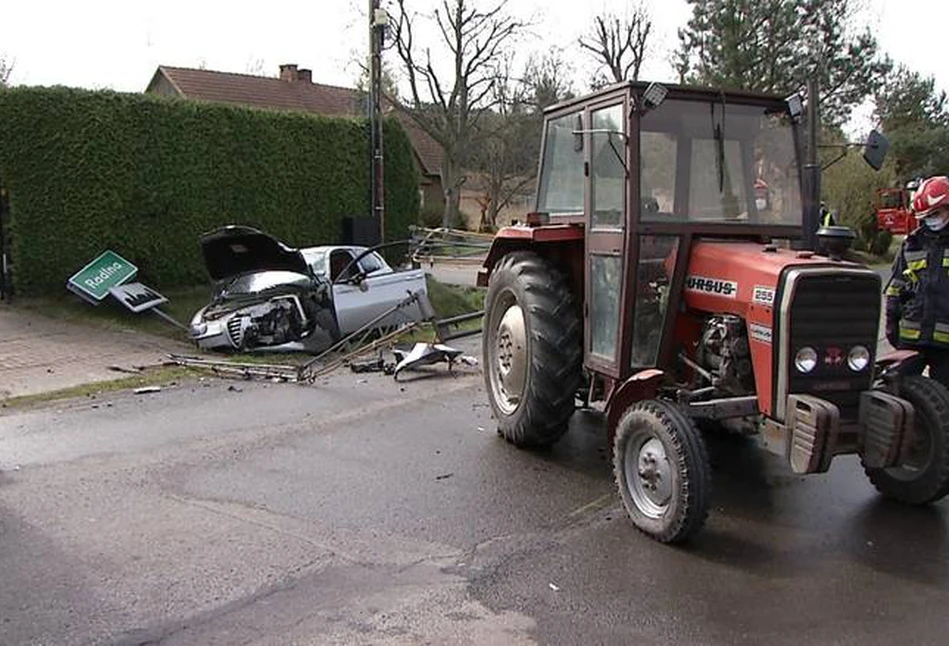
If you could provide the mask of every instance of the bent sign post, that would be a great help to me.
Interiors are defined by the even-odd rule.
[[[67,283],[67,288],[86,300],[96,304],[102,302],[109,294],[110,289],[118,286],[134,277],[137,272],[137,267],[111,250],[107,250],[71,277]]]

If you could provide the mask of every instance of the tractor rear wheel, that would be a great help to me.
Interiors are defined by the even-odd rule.
[[[897,467],[865,469],[867,476],[879,492],[886,497],[909,504],[922,505],[937,501],[949,494],[949,391],[937,381],[919,375],[903,376],[899,381],[897,394],[914,406],[914,426],[915,436],[910,454],[904,464]]]
[[[521,251],[508,254],[500,260],[492,273],[486,297],[483,333],[483,369],[486,388],[499,431],[508,441],[520,447],[538,447],[552,444],[564,434],[575,406],[574,397],[580,385],[582,364],[581,325],[573,296],[564,276],[550,263],[534,253]]]
[[[615,481],[624,505],[635,526],[650,537],[664,543],[683,542],[702,527],[707,516],[711,487],[711,474],[709,460],[703,437],[692,420],[676,405],[662,400],[646,400],[632,405],[620,418],[614,440],[613,465]]]

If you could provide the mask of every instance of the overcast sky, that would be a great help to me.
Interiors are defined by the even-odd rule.
[[[0,56],[14,64],[11,84],[68,86],[142,92],[159,64],[243,73],[276,74],[280,63],[294,63],[313,70],[313,81],[344,86],[353,86],[359,73],[351,61],[368,47],[364,17],[370,0],[272,0],[263,4],[215,0],[119,0],[84,0],[77,2],[34,0],[6,3],[0,15]],[[920,26],[940,22],[946,14],[943,0],[856,0],[865,4],[864,19],[877,34],[881,47],[895,59],[926,75],[935,75],[939,88],[949,90],[949,67],[942,47],[942,27],[928,37]],[[534,20],[534,37],[522,40],[521,51],[572,43],[589,24],[593,15],[606,9],[620,12],[630,3],[619,0],[507,0],[510,13]],[[691,12],[685,0],[649,0],[655,25],[654,54],[640,76],[647,80],[676,80],[666,54],[677,46],[676,29],[684,25]],[[409,5],[424,10],[434,5],[435,0],[406,0]],[[579,74],[585,70],[582,59],[575,64]]]

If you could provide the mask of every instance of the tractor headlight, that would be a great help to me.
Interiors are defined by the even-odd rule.
[[[816,350],[808,345],[798,350],[795,356],[794,364],[796,369],[802,373],[809,373],[816,367],[818,360],[818,356]]]
[[[857,345],[849,350],[847,362],[850,369],[855,372],[861,372],[869,365],[870,359],[870,352],[865,346]]]

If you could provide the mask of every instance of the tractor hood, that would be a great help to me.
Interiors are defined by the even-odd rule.
[[[306,275],[310,273],[308,266],[299,250],[288,247],[272,236],[250,227],[230,225],[201,236],[200,241],[207,270],[212,279],[219,281],[243,274],[266,271],[287,271]]]
[[[774,301],[782,272],[791,267],[822,267],[867,271],[862,265],[845,261],[836,260],[808,251],[796,251],[775,246],[748,242],[731,242],[701,241],[693,245],[684,287],[686,304],[700,310],[725,312],[746,316],[748,308],[762,306],[769,309],[777,305]]]

